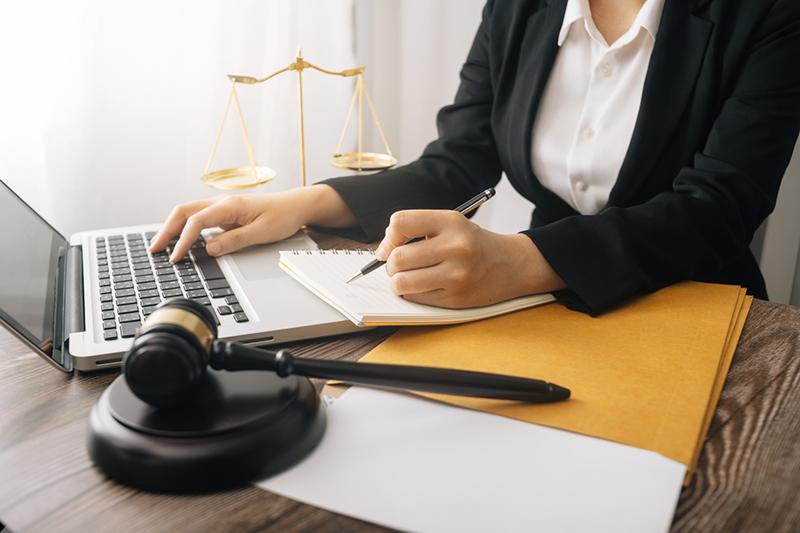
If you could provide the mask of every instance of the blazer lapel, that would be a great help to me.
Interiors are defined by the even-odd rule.
[[[679,133],[675,130],[693,93],[704,56],[713,24],[692,14],[690,2],[686,0],[666,0],[662,17],[643,90],[640,108],[630,143],[616,182],[610,194],[608,205],[621,206],[630,201],[637,189],[653,169],[659,155],[670,138]]]
[[[521,90],[515,91],[520,101],[513,104],[512,108],[519,109],[524,120],[516,121],[521,130],[516,131],[516,155],[513,159],[516,174],[523,177],[522,185],[542,189],[541,185],[533,174],[531,163],[531,146],[533,122],[558,51],[557,39],[568,0],[548,0],[544,8],[533,13],[528,20],[520,48],[520,66],[517,76],[517,83],[524,84]]]

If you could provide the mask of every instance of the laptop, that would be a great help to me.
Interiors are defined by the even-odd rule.
[[[278,250],[317,248],[313,240],[301,233],[281,242],[253,247],[216,259],[205,252],[205,240],[217,230],[207,230],[193,245],[188,257],[173,266],[168,261],[169,250],[152,254],[146,249],[160,225],[145,225],[80,232],[65,238],[0,180],[0,226],[4,229],[0,242],[0,322],[54,366],[64,371],[92,371],[119,366],[138,328],[158,304],[171,298],[184,297],[201,302],[213,312],[219,325],[219,337],[256,345],[265,345],[352,332],[361,329],[286,275],[278,266]]]

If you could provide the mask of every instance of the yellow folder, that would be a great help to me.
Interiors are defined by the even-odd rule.
[[[662,454],[687,465],[687,482],[694,468],[752,299],[738,286],[685,282],[637,299],[597,318],[568,310],[559,304],[550,304],[468,324],[445,326],[404,328],[361,359],[366,362],[425,365],[510,374],[547,380],[572,389],[571,400],[552,404],[527,404],[503,401],[424,394],[444,402],[615,441]]]

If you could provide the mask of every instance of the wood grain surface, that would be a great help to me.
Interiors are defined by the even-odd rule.
[[[194,496],[152,495],[121,486],[107,479],[92,466],[85,449],[86,426],[89,409],[118,372],[66,375],[54,370],[8,333],[0,330],[0,520],[12,531],[112,531],[116,533],[131,531],[381,531],[385,529],[310,506],[252,487],[212,495]],[[749,531],[790,532],[800,530],[800,339],[800,309],[755,300],[744,329],[691,485],[683,490],[672,527],[676,531]],[[356,360],[394,331],[384,328],[353,335],[288,344],[295,353],[330,359]],[[322,241],[326,248],[347,244],[334,240]]]

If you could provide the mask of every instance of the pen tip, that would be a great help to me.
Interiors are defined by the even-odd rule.
[[[350,283],[361,276],[363,274],[360,272],[357,273],[345,282],[348,284]]]

